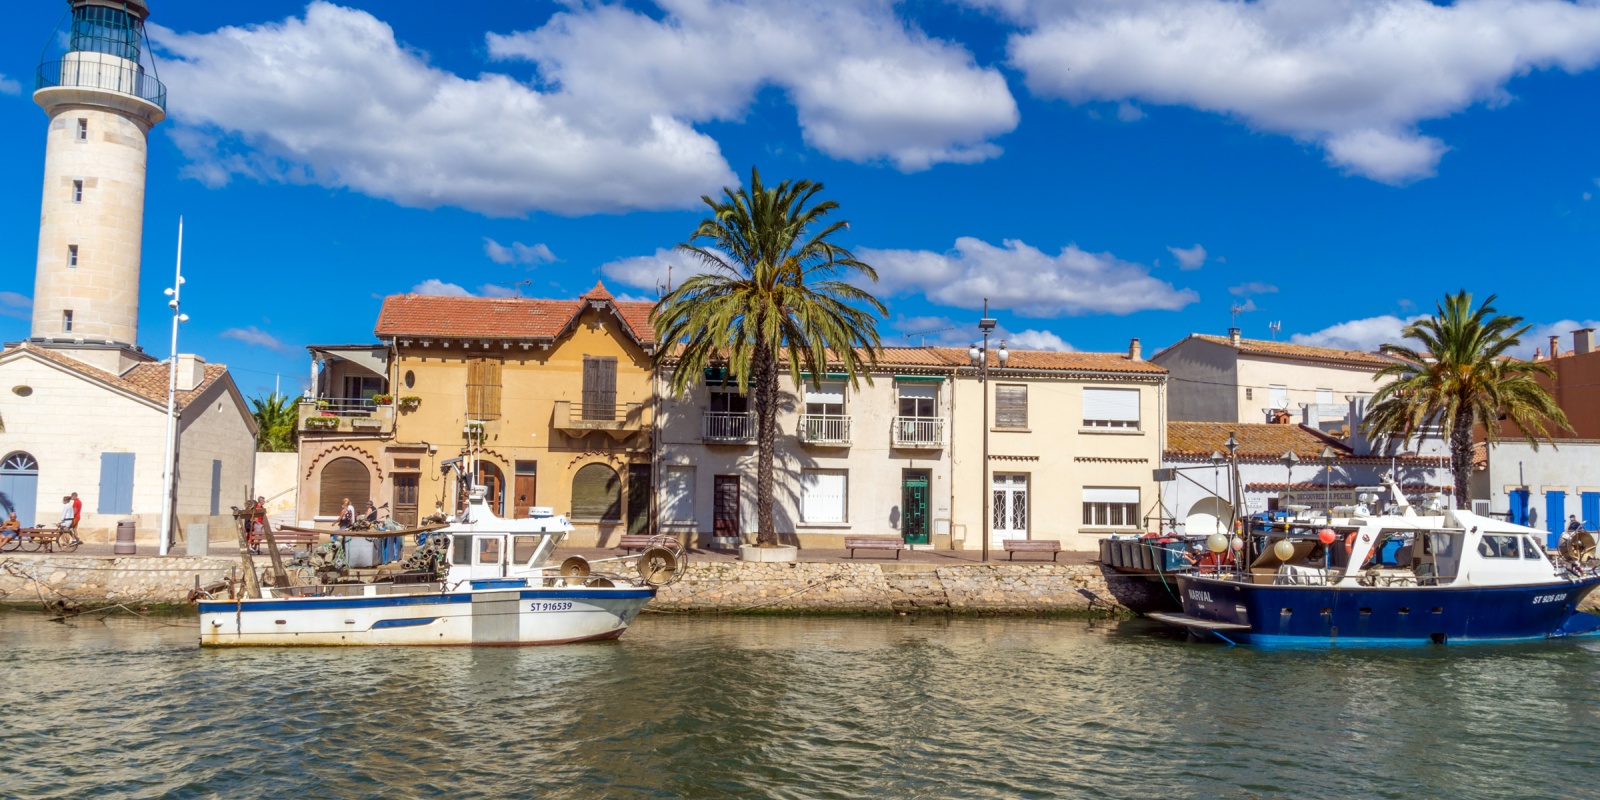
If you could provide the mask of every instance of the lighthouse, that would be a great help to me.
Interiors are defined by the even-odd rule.
[[[49,115],[30,342],[40,346],[71,351],[71,356],[118,375],[146,357],[136,346],[148,133],[165,118],[166,88],[141,62],[149,7],[144,0],[70,0],[71,24],[66,53],[39,66],[33,99]]]

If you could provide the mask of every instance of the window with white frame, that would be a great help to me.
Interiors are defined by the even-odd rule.
[[[1316,403],[1322,405],[1330,405],[1334,403],[1334,392],[1330,389],[1320,388],[1315,390],[1316,396]]]
[[[659,499],[661,519],[663,524],[674,524],[693,523],[695,519],[694,509],[696,468],[692,466],[669,465],[664,467],[662,475],[662,492]]]
[[[715,413],[743,414],[749,410],[747,396],[740,394],[736,385],[721,386],[717,385],[709,385],[708,411]]]
[[[1136,527],[1140,526],[1139,513],[1139,489],[1118,487],[1085,487],[1083,491],[1082,522],[1085,527]]]
[[[898,416],[906,418],[933,418],[938,416],[937,409],[938,385],[929,383],[897,383]]]
[[[1096,428],[1138,429],[1140,420],[1140,393],[1138,389],[1084,388],[1083,427]]]
[[[847,523],[848,473],[844,470],[816,469],[801,470],[801,521],[805,523]]]
[[[845,383],[841,381],[825,381],[817,385],[806,384],[805,392],[806,408],[805,413],[809,415],[843,415],[845,411]]]

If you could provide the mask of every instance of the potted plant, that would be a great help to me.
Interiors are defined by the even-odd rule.
[[[328,408],[330,403],[325,399],[316,399],[315,404],[316,408],[320,410],[324,410]]]
[[[468,438],[477,438],[482,436],[484,431],[484,427],[482,423],[473,422],[464,426],[463,431],[464,436]]]
[[[338,429],[340,421],[338,417],[328,416],[319,416],[315,417],[308,417],[304,422],[304,427],[308,430],[334,430]]]
[[[393,395],[384,393],[386,394],[374,394],[371,399],[376,405],[383,406],[390,405],[393,401]]]
[[[402,410],[409,411],[414,410],[420,406],[421,397],[412,395],[414,396],[403,396],[399,398],[399,406]]]

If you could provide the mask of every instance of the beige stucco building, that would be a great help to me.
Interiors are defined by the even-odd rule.
[[[1372,395],[1381,384],[1374,382],[1376,372],[1394,361],[1374,353],[1243,338],[1236,327],[1226,337],[1195,333],[1153,355],[1149,360],[1169,371],[1170,399],[1168,418],[1175,421],[1202,421],[1265,423],[1288,418],[1334,434],[1348,424],[1349,399]]]
[[[579,530],[568,540],[576,544],[613,544],[621,533],[648,531],[650,516],[653,334],[648,321],[650,303],[617,301],[600,284],[576,300],[399,295],[386,298],[375,329],[380,345],[313,346],[314,390],[301,404],[298,516],[305,521],[335,515],[344,496],[359,507],[368,499],[388,505],[396,520],[410,525],[442,504],[449,510],[460,500],[452,459],[476,457],[472,480],[487,486],[491,504],[503,515],[526,516],[531,506],[545,506],[572,517]]]
[[[981,384],[966,350],[946,348],[889,348],[880,352],[872,379],[852,388],[842,375],[806,376],[798,387],[787,378],[776,459],[776,524],[781,539],[803,547],[838,548],[847,536],[898,535],[910,543],[940,549],[982,549],[986,518],[991,522],[993,543],[1006,538],[1055,539],[1066,549],[1091,550],[1105,533],[1140,530],[1145,511],[1156,507],[1152,470],[1160,462],[1165,371],[1130,354],[1012,351],[1005,366],[994,365]],[[662,530],[704,543],[714,536],[752,538],[755,531],[755,418],[719,372],[707,371],[682,399],[664,397],[659,421],[658,498]],[[985,393],[991,398],[988,420],[982,414]],[[989,436],[989,455],[985,471],[984,436]]]

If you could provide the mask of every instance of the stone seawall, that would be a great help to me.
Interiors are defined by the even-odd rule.
[[[201,585],[225,579],[231,573],[238,576],[239,558],[193,557],[115,557],[50,554],[0,553],[0,603],[18,605],[52,605],[63,602],[75,605],[99,606],[123,603],[160,604],[181,604],[186,602],[198,576]]]

